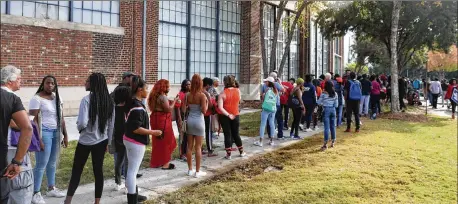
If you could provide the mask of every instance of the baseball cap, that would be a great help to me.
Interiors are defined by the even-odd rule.
[[[127,77],[133,76],[137,74],[134,73],[129,71],[128,72],[124,72],[122,76],[123,79]]]
[[[273,83],[275,82],[275,79],[272,77],[268,77],[262,81],[266,82],[267,81]]]

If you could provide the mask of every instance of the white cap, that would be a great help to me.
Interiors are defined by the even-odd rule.
[[[220,81],[219,78],[215,77],[210,78],[214,81],[218,81],[219,82]]]
[[[270,76],[271,77],[268,77],[262,81],[266,82],[267,81],[273,83],[275,82],[274,78]]]
[[[271,77],[275,79],[277,78],[277,73],[276,72],[272,72],[268,75]]]

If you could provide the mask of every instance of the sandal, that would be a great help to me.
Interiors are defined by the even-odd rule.
[[[325,151],[327,148],[327,146],[325,145],[323,145],[320,150],[323,151]]]
[[[169,168],[165,168],[163,167],[160,169],[165,170],[171,170],[175,169],[175,165],[172,163],[170,163],[168,167]]]

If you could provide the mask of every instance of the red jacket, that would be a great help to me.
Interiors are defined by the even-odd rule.
[[[456,84],[454,85],[449,85],[445,96],[445,99],[450,99],[452,95],[453,91],[454,88],[458,88],[458,85]]]
[[[288,98],[290,94],[294,87],[293,86],[290,82],[283,82],[280,84],[282,84],[285,89],[285,90],[281,96],[280,97],[280,104],[285,105],[287,105],[288,101]]]

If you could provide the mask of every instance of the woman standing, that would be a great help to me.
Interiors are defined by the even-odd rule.
[[[138,190],[136,182],[136,176],[138,172],[145,153],[145,147],[149,142],[149,134],[154,137],[162,135],[162,130],[150,130],[148,115],[145,107],[142,102],[142,100],[147,98],[148,92],[147,93],[148,88],[144,80],[135,75],[132,79],[131,87],[133,96],[131,101],[128,104],[127,119],[125,125],[125,134],[123,138],[128,160],[128,168],[126,177],[127,197],[129,204],[136,204],[138,199]]]
[[[163,137],[152,137],[152,148],[150,164],[150,168],[156,168],[160,167],[164,170],[168,170],[175,169],[175,164],[170,163],[172,154],[177,145],[172,126],[172,119],[171,112],[177,101],[179,101],[179,97],[177,96],[174,101],[170,103],[167,97],[167,95],[170,89],[169,81],[165,79],[160,79],[162,80],[157,81],[149,95],[148,102],[148,107],[152,112],[150,118],[151,129],[161,130],[163,133]]]
[[[293,114],[293,120],[292,127],[290,133],[290,137],[294,139],[301,139],[298,134],[299,128],[299,124],[301,120],[302,114],[303,116],[306,112],[306,108],[304,105],[302,92],[306,90],[304,87],[304,81],[301,77],[296,80],[296,87],[294,87],[291,93],[290,106],[292,110]],[[306,79],[311,79],[311,75],[306,75]],[[306,123],[310,125],[310,122]],[[309,81],[310,84],[310,80]]]
[[[323,119],[324,123],[324,144],[321,148],[322,152],[323,151],[327,149],[327,144],[329,140],[329,132],[331,132],[331,138],[332,142],[330,148],[334,147],[334,145],[336,138],[336,131],[335,127],[336,117],[336,109],[339,105],[338,104],[338,97],[335,92],[334,89],[333,84],[330,80],[325,82],[325,87],[324,91],[321,95],[317,103],[323,107],[324,113]]]
[[[218,101],[218,107],[221,113],[219,116],[219,120],[223,129],[226,154],[225,159],[231,159],[231,153],[232,141],[234,140],[236,144],[239,151],[241,157],[247,156],[243,149],[243,145],[239,133],[240,118],[239,117],[239,105],[241,98],[239,89],[236,87],[235,83],[236,81],[234,76],[225,76],[223,80],[225,88],[223,92],[219,94]]]
[[[103,74],[99,73],[93,73],[87,78],[85,85],[86,91],[90,91],[89,95],[85,96],[81,102],[77,122],[77,128],[80,134],[77,147],[76,147],[69,186],[67,192],[67,196],[64,202],[66,204],[70,204],[73,196],[79,184],[82,173],[90,153],[92,157],[92,163],[95,180],[95,204],[99,204],[102,195],[104,183],[103,170],[103,164],[108,143],[111,142],[114,122],[114,109],[115,111],[114,103],[109,94],[105,78]]]
[[[370,78],[371,84],[372,82],[372,87],[370,99],[371,109],[372,112],[371,119],[376,119],[377,113],[381,112],[380,111],[380,94],[381,88],[380,84],[376,81],[376,75],[372,75]]]
[[[342,79],[339,74],[335,74],[335,79],[333,80],[335,91],[337,95],[339,104],[338,108],[336,108],[336,118],[337,116],[336,123],[337,123],[336,125],[338,128],[341,124],[342,126],[342,116],[344,101],[343,92],[343,88]]]
[[[451,100],[450,101],[452,108],[452,119],[455,119],[455,115],[457,103],[451,99],[454,89],[458,89],[458,87],[457,80],[453,78],[453,79],[450,80],[449,83],[445,97],[445,99]]]
[[[264,80],[264,82],[267,88],[263,94],[262,98],[264,99],[263,103],[262,104],[261,121],[260,128],[260,137],[259,141],[254,142],[254,145],[262,147],[263,145],[262,141],[264,136],[264,132],[266,127],[267,121],[269,124],[270,131],[268,131],[270,140],[269,145],[273,145],[273,141],[272,141],[275,131],[275,122],[276,106],[277,102],[278,92],[275,86],[275,81],[273,77],[268,77],[268,78]]]
[[[68,144],[68,138],[63,115],[63,107],[58,90],[58,85],[54,76],[49,75],[44,77],[35,95],[31,100],[29,104],[29,111],[30,115],[33,115],[40,131],[40,144],[42,152],[35,152],[36,165],[33,171],[34,177],[34,194],[32,199],[32,203],[39,204],[44,204],[45,202],[40,192],[44,172],[46,168],[46,173],[48,185],[48,189],[47,196],[52,197],[63,197],[66,195],[55,187],[56,167],[60,151],[61,141],[62,139],[61,134],[63,134],[63,143],[66,148]]]
[[[186,95],[184,104],[182,107],[182,111],[187,117],[187,126],[186,130],[187,138],[187,158],[188,170],[187,175],[192,176],[198,177],[205,176],[206,172],[200,171],[200,166],[202,155],[202,141],[205,134],[205,126],[204,115],[208,108],[208,102],[207,98],[203,92],[203,83],[201,78],[199,74],[194,74],[191,80],[191,91]],[[192,162],[192,150],[195,149],[196,153],[196,172],[193,171]]]
[[[185,160],[186,160],[186,156],[187,142],[186,135],[187,134],[182,131],[182,119],[184,115],[181,110],[182,101],[184,101],[186,95],[190,90],[191,84],[190,80],[186,79],[184,80],[183,80],[181,85],[181,89],[177,96],[178,98],[179,96],[180,101],[176,101],[175,106],[175,117],[179,132],[179,137],[180,155],[180,159]]]
[[[305,109],[305,114],[304,121],[306,124],[305,131],[308,132],[313,131],[310,129],[310,125],[312,121],[312,117],[315,107],[317,95],[316,90],[316,88],[314,84],[312,84],[312,76],[308,74],[308,75],[305,76],[305,82],[303,85],[303,92],[302,99]]]

